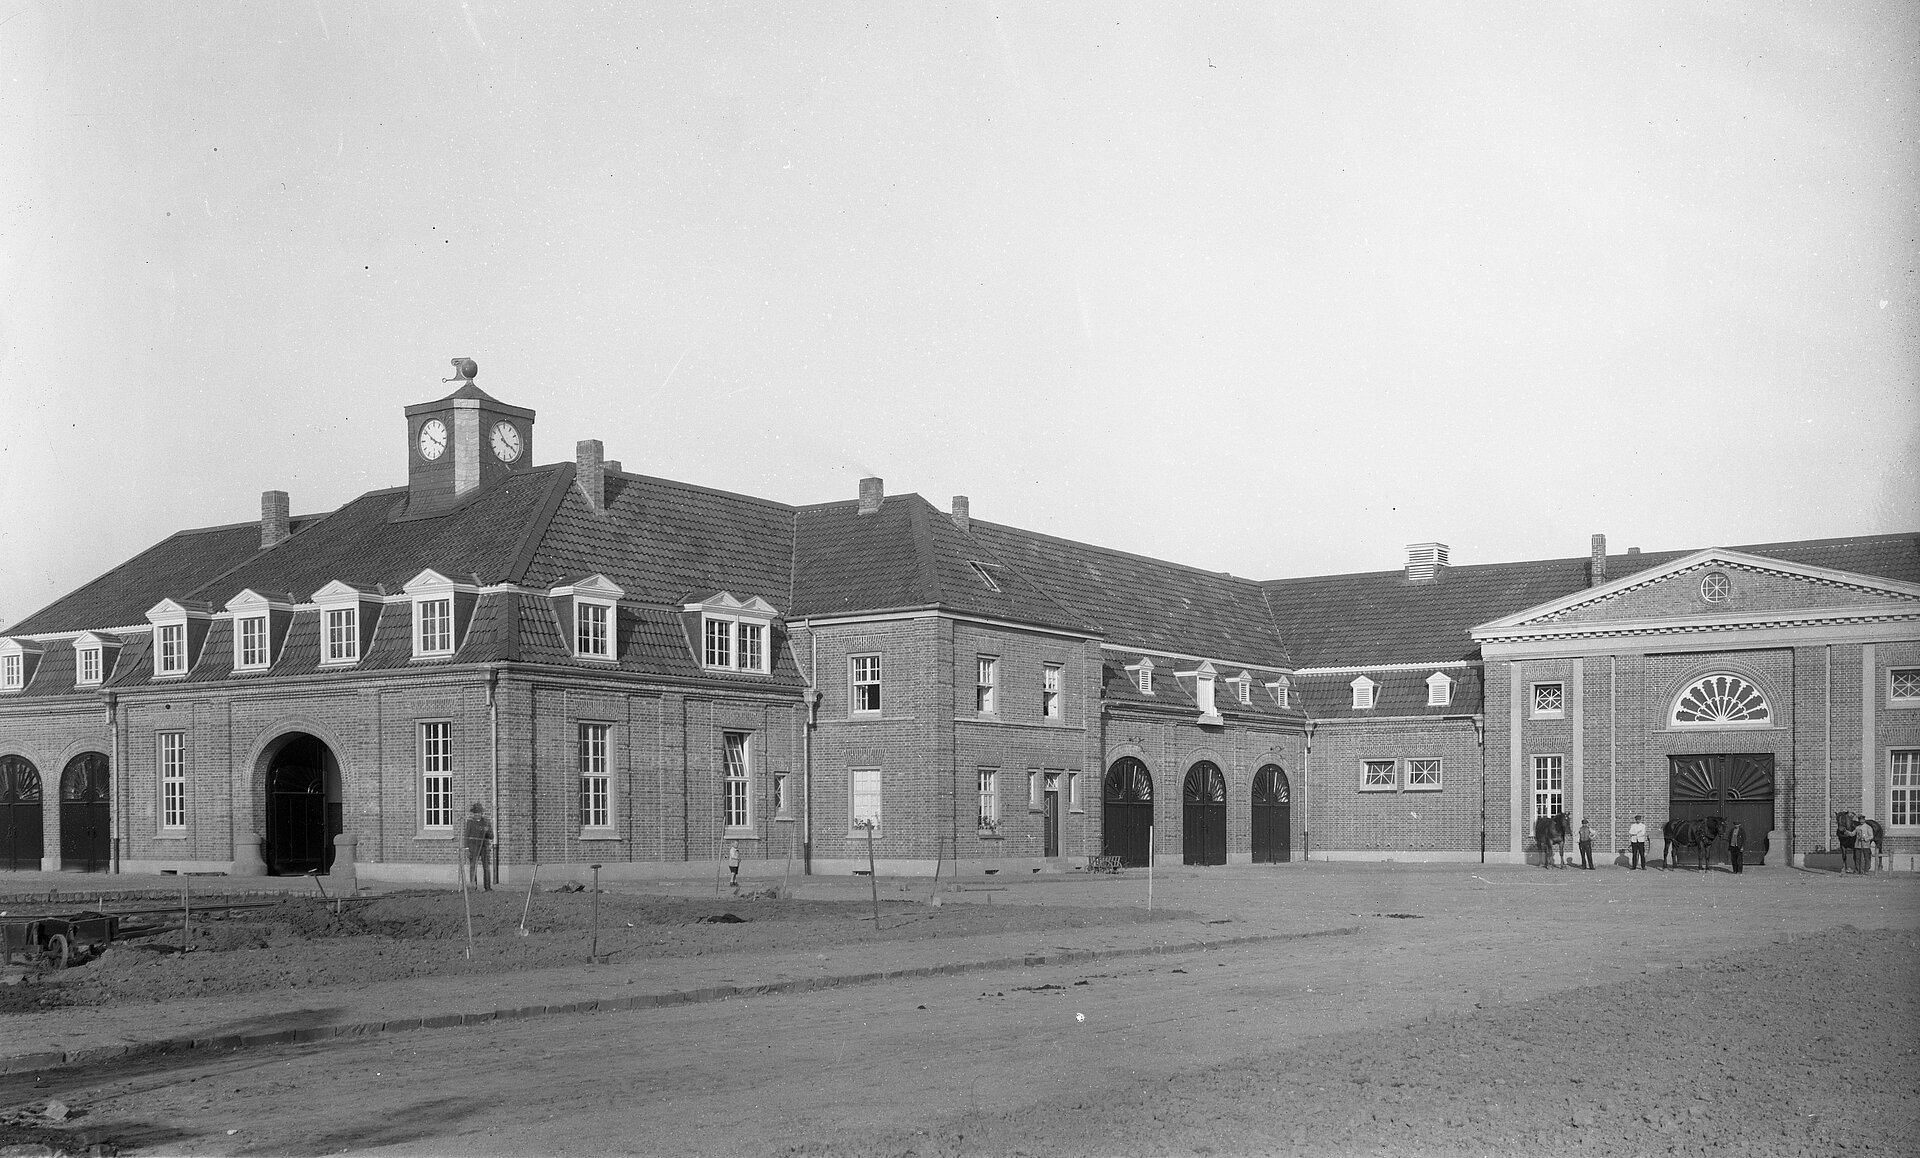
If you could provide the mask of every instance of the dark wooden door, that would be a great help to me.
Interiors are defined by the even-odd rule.
[[[1103,780],[1102,855],[1117,857],[1125,867],[1145,867],[1148,863],[1153,815],[1153,780],[1144,763],[1135,758],[1127,757],[1116,761],[1108,770]]]
[[[82,753],[70,760],[62,773],[60,799],[60,853],[62,868],[67,871],[104,872],[110,868],[111,845],[110,784],[109,761],[105,753]]]
[[[1043,856],[1050,858],[1058,857],[1060,853],[1060,824],[1059,791],[1055,788],[1049,788],[1044,793],[1044,823]]]
[[[1679,820],[1723,816],[1728,822],[1709,854],[1711,862],[1730,863],[1726,834],[1735,819],[1744,824],[1746,863],[1764,864],[1766,834],[1774,827],[1775,805],[1774,758],[1772,754],[1737,753],[1670,757],[1670,787],[1669,818]]]
[[[1224,865],[1226,861],[1226,791],[1224,778],[1219,768],[1209,761],[1201,761],[1192,767],[1186,777],[1183,792],[1183,863],[1198,865]]]
[[[41,782],[38,772],[31,762],[18,755],[0,756],[0,866],[12,871],[41,871],[44,850]]]
[[[1256,772],[1251,793],[1251,850],[1253,863],[1282,863],[1290,860],[1290,784],[1284,771],[1278,765],[1265,765]]]
[[[340,832],[342,817],[339,805],[329,806],[326,792],[325,749],[319,740],[307,737],[290,742],[276,758],[268,773],[265,859],[271,875],[297,875],[330,869],[334,853],[332,837]]]

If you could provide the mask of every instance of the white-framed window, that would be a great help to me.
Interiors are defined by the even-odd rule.
[[[580,775],[581,807],[580,823],[583,830],[610,830],[613,826],[613,781],[609,756],[610,724],[582,721],[578,726],[578,762]]]
[[[613,605],[588,602],[576,598],[574,606],[576,655],[583,658],[613,659],[613,622],[615,609]]]
[[[1251,694],[1252,682],[1249,674],[1243,673],[1236,680],[1238,702],[1243,705],[1251,705]]]
[[[1717,727],[1765,726],[1772,722],[1770,706],[1764,692],[1742,676],[1732,673],[1714,673],[1694,681],[1675,699],[1668,723],[1675,727]]]
[[[357,663],[360,653],[360,643],[357,605],[341,608],[330,608],[323,611],[322,664]]]
[[[978,798],[978,827],[985,831],[997,831],[999,824],[999,804],[997,788],[998,774],[997,769],[981,768],[977,770]]]
[[[1560,682],[1539,682],[1531,685],[1531,713],[1534,718],[1560,718],[1565,714],[1565,697],[1564,684]]]
[[[683,605],[683,610],[701,614],[699,633],[700,660],[707,670],[770,673],[772,626],[778,612],[771,604],[756,596],[743,601],[726,592],[720,592],[702,602]]]
[[[724,824],[730,830],[748,830],[752,825],[751,759],[751,734],[743,732],[723,732],[724,808]]]
[[[1709,603],[1717,603],[1725,601],[1731,594],[1731,582],[1728,576],[1722,572],[1714,571],[1709,573],[1702,578],[1700,588],[1702,598]]]
[[[998,658],[989,656],[978,656],[976,668],[976,711],[981,714],[993,714],[997,711],[996,699],[998,666]]]
[[[1409,758],[1406,767],[1406,782],[1405,786],[1408,791],[1436,791],[1442,789],[1442,760],[1438,758]]]
[[[1888,675],[1888,691],[1889,703],[1894,706],[1920,706],[1920,667],[1890,668]]]
[[[1047,663],[1043,665],[1041,714],[1043,719],[1060,719],[1062,714],[1061,699],[1061,690],[1063,665],[1056,663]]]
[[[722,619],[709,618],[704,620],[704,666],[711,668],[733,668],[733,623]]]
[[[1358,710],[1368,710],[1375,706],[1376,694],[1376,683],[1362,674],[1350,682],[1351,696],[1351,708]]]
[[[1532,756],[1533,782],[1533,817],[1548,816],[1564,810],[1564,758],[1557,754]]]
[[[1427,706],[1447,706],[1451,704],[1454,680],[1442,672],[1435,672],[1426,679],[1428,691]]]
[[[1889,752],[1889,825],[1903,827],[1920,826],[1920,749],[1900,749]]]
[[[765,671],[765,624],[742,621],[736,625],[737,639],[736,655],[739,669],[750,671]]]
[[[166,829],[184,829],[187,823],[186,744],[185,732],[158,732],[157,742],[158,776],[161,788],[161,828]]]
[[[0,690],[20,690],[24,685],[24,656],[18,652],[8,652],[0,655]]]
[[[453,598],[449,596],[419,599],[414,602],[414,652],[416,656],[439,656],[450,655],[454,652]]]
[[[155,630],[156,646],[155,672],[159,675],[182,675],[187,671],[186,625],[182,623],[161,624]]]
[[[453,726],[451,721],[423,721],[418,724],[419,764],[421,772],[422,829],[432,831],[452,831],[454,824],[453,783],[454,758],[453,747]]]
[[[882,656],[875,654],[851,656],[849,662],[850,698],[850,713],[876,715],[882,711]]]
[[[1154,695],[1153,676],[1154,666],[1151,660],[1143,657],[1138,665],[1131,666],[1127,670],[1132,673],[1136,687],[1141,694]]]
[[[877,767],[856,767],[849,769],[850,797],[850,828],[857,833],[862,833],[870,827],[876,836],[880,835],[882,816],[882,780],[881,769]]]
[[[1029,791],[1028,808],[1029,812],[1037,813],[1043,811],[1043,774],[1041,770],[1035,769],[1028,772],[1028,785]]]
[[[240,670],[256,670],[270,667],[268,621],[266,615],[251,615],[237,618],[233,621],[235,650],[234,667]]]
[[[783,771],[773,772],[771,785],[774,814],[776,819],[791,819],[789,788],[790,773]]]
[[[1070,812],[1083,812],[1084,808],[1081,796],[1081,789],[1080,785],[1081,777],[1078,772],[1065,772],[1065,777],[1067,788],[1068,807]]]
[[[1275,704],[1282,708],[1286,708],[1289,702],[1290,682],[1285,676],[1277,678],[1266,685],[1273,695]]]
[[[1363,761],[1363,779],[1361,787],[1362,791],[1392,791],[1398,788],[1397,761],[1392,759],[1373,759]]]
[[[78,648],[76,652],[76,683],[81,686],[97,685],[103,682],[104,664],[103,647],[97,645]]]

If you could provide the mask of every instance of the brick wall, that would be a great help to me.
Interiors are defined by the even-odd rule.
[[[86,752],[112,753],[112,740],[103,702],[94,696],[54,697],[15,698],[0,701],[0,756],[21,756],[32,764],[41,781],[43,858],[41,867],[53,869],[59,866],[61,842],[59,807],[61,777],[69,761]]]
[[[1471,721],[1401,720],[1323,722],[1316,726],[1307,768],[1312,788],[1306,826],[1311,832],[1312,856],[1328,859],[1478,860],[1480,853],[1482,792],[1485,787],[1489,817],[1503,816],[1507,789],[1503,770],[1485,770],[1478,736]],[[1434,758],[1442,760],[1442,786],[1438,791],[1407,788],[1407,761]],[[1396,762],[1395,788],[1383,791],[1364,787],[1364,763],[1369,760]],[[1489,853],[1504,850],[1505,829],[1489,829]]]

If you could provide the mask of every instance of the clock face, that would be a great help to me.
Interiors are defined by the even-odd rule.
[[[502,421],[495,424],[491,433],[491,447],[494,453],[502,462],[511,463],[518,459],[522,451],[521,437],[517,429],[510,423]]]
[[[446,427],[439,419],[427,421],[420,429],[418,440],[418,448],[422,457],[429,461],[437,460],[445,450],[448,436]]]

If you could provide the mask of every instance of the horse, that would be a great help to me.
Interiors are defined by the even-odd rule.
[[[1550,815],[1543,814],[1537,817],[1534,823],[1534,840],[1541,853],[1541,867],[1564,867],[1566,841],[1569,828],[1568,818],[1565,813],[1556,811]],[[1554,865],[1554,852],[1558,847],[1562,864]]]
[[[1700,868],[1706,868],[1709,850],[1718,840],[1727,823],[1727,817],[1716,815],[1707,817],[1684,820],[1670,819],[1661,826],[1666,847],[1664,859],[1668,868],[1673,867],[1675,845],[1699,847]]]
[[[1854,854],[1856,849],[1855,830],[1863,821],[1868,825],[1872,833],[1873,854],[1884,852],[1884,828],[1880,822],[1855,812],[1843,811],[1835,814],[1836,837],[1842,853],[1842,873],[1849,871],[1849,866],[1854,866],[1853,871],[1864,872]]]

